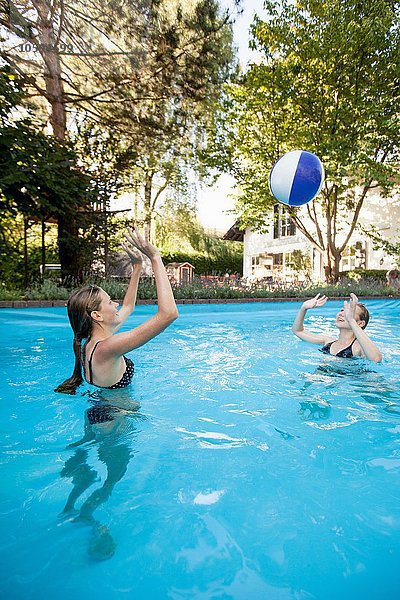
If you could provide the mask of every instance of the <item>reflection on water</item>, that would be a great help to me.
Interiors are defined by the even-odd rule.
[[[107,526],[99,522],[94,516],[95,511],[108,500],[115,486],[125,474],[130,460],[135,452],[132,446],[137,434],[137,420],[145,418],[138,411],[139,405],[132,402],[129,396],[119,389],[116,395],[104,397],[103,392],[89,393],[92,405],[84,413],[84,436],[79,440],[70,444],[66,448],[74,448],[75,452],[66,461],[60,475],[64,478],[70,478],[73,486],[60,517],[73,522],[90,526],[91,534],[88,550],[91,557],[97,560],[106,560],[115,554],[116,544]],[[99,465],[91,464],[92,448],[96,448],[99,461],[106,466],[107,474],[102,485],[99,471]],[[82,495],[91,487],[99,483],[77,510],[76,504]]]
[[[306,380],[300,391],[300,396],[308,396],[304,400],[300,400],[300,407],[299,414],[306,420],[318,420],[330,418],[334,401],[346,398],[352,402],[354,409],[363,410],[366,415],[374,406],[377,410],[382,409],[386,412],[400,414],[399,397],[399,387],[375,369],[380,367],[361,359],[333,359],[327,358],[323,363],[319,364],[312,373],[303,373],[302,378]],[[354,422],[360,419],[348,418]],[[352,409],[347,403],[347,411]]]
[[[317,399],[315,400],[306,400],[300,403],[300,407],[299,414],[306,420],[315,419],[326,419],[330,416],[331,410],[331,405],[326,401],[322,399]]]

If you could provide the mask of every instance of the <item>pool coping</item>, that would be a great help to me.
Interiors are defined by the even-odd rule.
[[[305,301],[306,298],[291,297],[267,298],[253,298],[248,298],[207,299],[177,299],[175,304],[233,304],[250,303],[273,302],[298,302]],[[16,300],[14,301],[0,301],[0,308],[39,308],[62,307],[66,307],[66,300]],[[396,296],[391,295],[389,296],[362,296],[363,300],[390,299],[400,299]],[[136,305],[157,305],[157,300],[137,300]],[[349,296],[340,296],[329,299],[334,300],[345,300]]]

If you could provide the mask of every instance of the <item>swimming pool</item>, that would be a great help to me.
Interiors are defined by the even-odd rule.
[[[325,356],[314,346],[297,340],[289,331],[299,303],[271,303],[236,305],[187,305],[179,307],[180,317],[165,333],[131,354],[137,368],[130,401],[117,389],[111,401],[125,410],[100,432],[86,426],[86,441],[78,445],[85,433],[85,410],[103,400],[84,395],[70,396],[53,393],[53,387],[72,373],[71,333],[64,308],[1,310],[1,511],[1,587],[3,599],[135,598],[148,600],[223,599],[393,599],[398,597],[400,546],[400,348],[399,344],[400,304],[398,300],[366,301],[371,313],[370,334],[384,353],[382,365]],[[314,332],[331,327],[340,302],[329,302],[325,307],[308,313]],[[139,306],[126,324],[133,326],[156,309]]]

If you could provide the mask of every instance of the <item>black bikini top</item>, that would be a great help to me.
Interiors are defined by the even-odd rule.
[[[354,356],[353,354],[352,347],[355,341],[356,341],[356,337],[351,344],[347,347],[339,351],[337,354],[333,355],[339,357],[350,358]],[[330,350],[331,346],[334,342],[330,342],[322,347],[320,351],[327,354],[331,354]]]
[[[98,387],[105,389],[113,389],[124,388],[128,386],[131,382],[134,372],[134,364],[132,360],[125,356],[123,356],[125,362],[126,368],[121,380],[111,386],[99,386],[93,383],[92,360],[94,352],[97,346],[102,340],[98,340],[94,346],[88,361],[89,375],[89,383]],[[84,368],[85,356],[85,346],[83,350],[82,362]]]

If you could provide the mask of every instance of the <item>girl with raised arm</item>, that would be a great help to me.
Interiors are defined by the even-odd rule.
[[[321,351],[325,353],[340,357],[349,358],[356,356],[364,357],[374,362],[381,362],[382,356],[379,350],[375,344],[364,331],[369,321],[369,313],[367,309],[363,304],[359,303],[356,294],[350,293],[350,302],[344,301],[344,306],[336,316],[335,324],[339,331],[339,337],[335,338],[328,334],[316,334],[304,330],[304,320],[307,310],[322,306],[327,302],[327,296],[319,294],[313,298],[304,302],[299,311],[292,327],[292,332],[301,339],[312,343],[322,345]]]
[[[123,246],[132,262],[132,274],[121,309],[100,286],[90,286],[79,289],[72,294],[67,303],[69,320],[74,333],[73,347],[75,356],[75,365],[73,375],[57,387],[55,391],[64,393],[75,394],[77,388],[83,381],[83,374],[88,382],[100,388],[112,389],[125,388],[131,381],[134,369],[133,362],[124,354],[144,344],[160,333],[179,316],[169,280],[157,248],[143,238],[135,225],[133,231],[129,228],[125,236],[128,243]],[[122,333],[116,333],[134,310],[142,261],[142,253],[147,256],[151,261],[156,283],[158,303],[158,312],[139,326]]]

